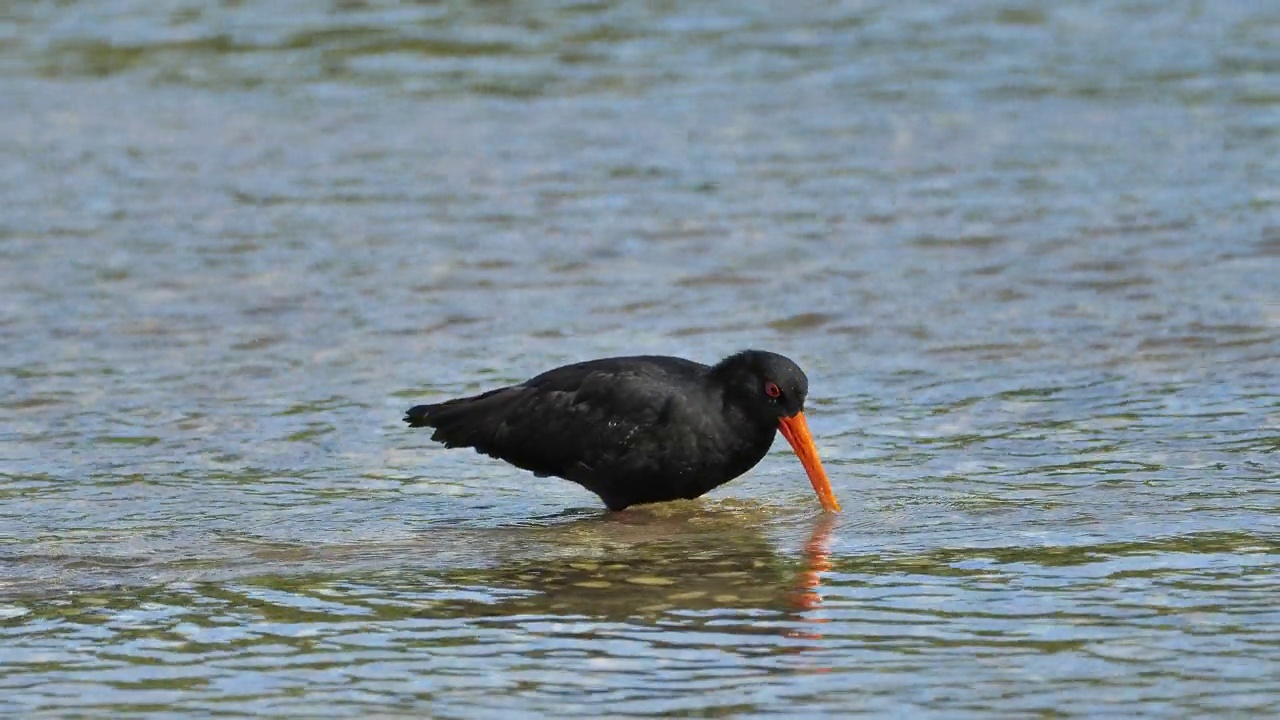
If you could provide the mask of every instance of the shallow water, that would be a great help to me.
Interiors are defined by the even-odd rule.
[[[1280,15],[1272,2],[974,2],[953,8],[902,3],[439,3],[166,2],[13,2],[0,15],[0,342],[0,712],[22,717],[236,715],[503,717],[521,715],[817,716],[831,713],[959,717],[1275,715],[1280,709],[1280,470],[1280,282]],[[809,419],[845,513],[825,518],[785,442],[749,474],[702,499],[607,516],[585,490],[434,444],[399,421],[407,405],[515,381],[560,363],[611,354],[668,353],[709,361],[746,346],[793,356],[810,374]]]

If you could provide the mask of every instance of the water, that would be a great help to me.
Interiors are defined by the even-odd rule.
[[[0,358],[0,713],[23,717],[166,717],[210,714],[349,717],[684,716],[1271,716],[1280,711],[1280,491],[1280,383],[1280,16],[1274,3],[707,3],[165,3],[10,2],[0,14]],[[812,380],[808,416],[845,513],[824,518],[785,442],[751,473],[700,500],[606,516],[593,496],[567,482],[539,479],[468,452],[443,450],[399,421],[408,405],[515,381],[563,362],[621,353],[669,353],[709,361],[746,346],[793,356]]]

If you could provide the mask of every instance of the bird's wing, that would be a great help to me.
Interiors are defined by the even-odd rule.
[[[664,364],[594,362],[560,368],[503,391],[502,409],[491,416],[490,432],[474,445],[477,450],[541,474],[564,475],[608,468],[638,470],[645,463],[654,461],[663,429],[686,420],[686,394],[697,389],[693,380],[703,368],[692,362],[687,366]]]

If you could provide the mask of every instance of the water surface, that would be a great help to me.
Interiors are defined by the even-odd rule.
[[[1280,711],[1279,498],[1280,388],[1280,15],[1273,3],[828,3],[799,6],[770,3],[201,3],[11,2],[0,15],[0,344],[0,712],[23,717],[165,717],[207,714],[352,717],[675,716],[1270,716]],[[588,492],[433,443],[399,421],[406,406],[522,379],[556,364],[611,354],[672,353],[709,362],[748,346],[793,356],[810,374],[809,419],[845,513],[825,518],[784,442],[752,472],[699,500],[607,516]]]

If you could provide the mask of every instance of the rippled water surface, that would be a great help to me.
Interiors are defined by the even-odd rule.
[[[1266,717],[1280,714],[1280,372],[1280,6],[1272,2],[504,2],[13,2],[0,12],[0,714],[24,717],[313,716],[349,717],[680,716]],[[406,406],[518,380],[558,364],[609,354],[672,353],[709,362],[745,346],[791,355],[810,375],[809,421],[846,512],[825,518],[785,442],[750,473],[702,499],[609,515],[581,488],[438,445],[399,422]]]

